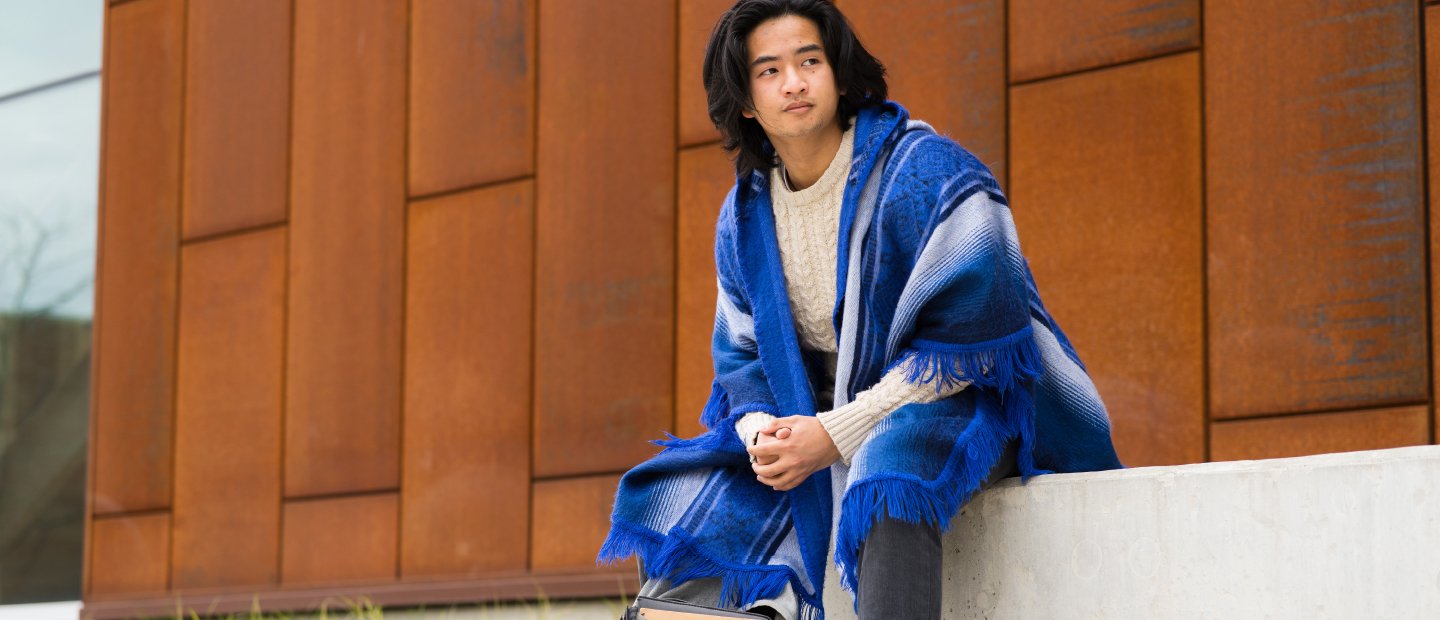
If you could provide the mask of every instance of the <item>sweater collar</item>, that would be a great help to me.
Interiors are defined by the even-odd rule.
[[[813,203],[836,189],[848,175],[852,162],[853,154],[854,118],[850,127],[842,135],[840,146],[820,178],[806,188],[799,190],[790,189],[783,164],[771,169],[772,196],[791,204],[801,205]]]

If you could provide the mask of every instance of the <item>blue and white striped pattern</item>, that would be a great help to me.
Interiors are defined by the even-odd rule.
[[[1103,404],[1072,347],[1043,306],[1021,251],[1008,206],[992,174],[973,156],[890,102],[863,110],[857,120],[854,158],[841,213],[835,317],[839,349],[833,403],[815,403],[824,374],[804,361],[787,300],[765,174],[737,179],[717,222],[716,263],[719,282],[713,350],[716,376],[702,419],[709,431],[695,438],[660,441],[666,449],[622,478],[602,560],[640,554],[647,573],[678,583],[701,577],[721,577],[722,599],[738,606],[778,596],[789,587],[801,602],[801,618],[824,618],[820,603],[825,560],[832,547],[845,584],[853,588],[857,553],[879,515],[944,527],[985,478],[1010,440],[1018,440],[1021,475],[1118,468]],[[911,380],[970,381],[972,387],[934,403],[905,405],[876,426],[848,467],[817,472],[793,491],[777,493],[755,480],[733,423],[750,410],[801,416],[844,404],[894,366],[906,363]]]

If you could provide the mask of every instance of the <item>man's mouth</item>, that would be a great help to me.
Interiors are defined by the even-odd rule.
[[[786,107],[784,110],[786,112],[802,112],[807,110],[813,106],[813,104],[805,103],[797,103]]]

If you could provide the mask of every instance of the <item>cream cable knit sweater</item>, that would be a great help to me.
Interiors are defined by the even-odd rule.
[[[832,389],[838,349],[831,318],[836,298],[835,267],[837,263],[840,212],[845,185],[852,159],[854,123],[853,119],[834,158],[818,181],[809,187],[795,192],[790,189],[782,167],[771,169],[771,198],[787,291],[801,346],[825,355]],[[911,384],[905,381],[905,369],[897,367],[882,377],[874,386],[858,393],[853,401],[836,409],[818,413],[817,417],[836,445],[847,465],[868,434],[881,419],[905,404],[932,402],[958,392],[969,384],[961,384],[937,393],[933,383]],[[775,419],[762,411],[745,414],[736,424],[736,431],[747,445],[752,444],[758,431]],[[827,388],[820,396],[823,403],[834,399]]]

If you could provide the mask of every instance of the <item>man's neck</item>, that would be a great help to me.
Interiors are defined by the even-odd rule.
[[[810,187],[819,180],[835,157],[843,138],[843,132],[840,128],[838,122],[833,122],[815,134],[804,139],[786,140],[771,140],[781,161],[791,189],[797,191]]]

